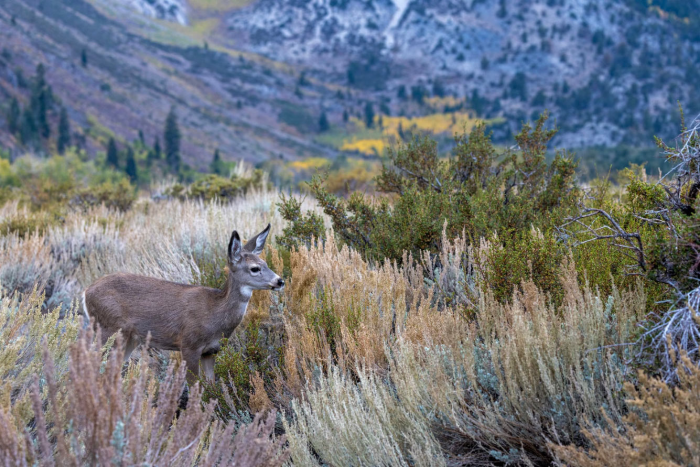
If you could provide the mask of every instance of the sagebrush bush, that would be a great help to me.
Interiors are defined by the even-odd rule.
[[[647,465],[684,466],[700,466],[700,369],[686,356],[682,356],[679,362],[679,383],[677,387],[671,387],[663,381],[640,372],[638,386],[628,382],[625,386],[630,411],[624,418],[624,422],[620,428],[614,430],[591,427],[583,430],[591,448],[552,446],[560,461],[568,465],[617,467]]]
[[[294,420],[284,425],[288,434],[291,455],[294,465],[307,467],[325,465],[392,466],[435,466],[446,465],[442,450],[432,431],[428,420],[423,417],[417,416],[396,397],[391,388],[380,380],[375,374],[358,369],[359,383],[346,376],[336,367],[306,392],[304,400],[293,402]],[[319,462],[309,450],[310,445],[323,464]]]
[[[45,378],[42,353],[49,353],[53,362],[53,370],[56,377],[63,377],[67,371],[70,347],[75,340],[82,323],[81,317],[71,311],[65,312],[57,308],[47,312],[43,311],[44,299],[42,294],[34,291],[23,295],[16,293],[10,295],[0,294],[0,340],[3,344],[0,348],[0,407],[7,412],[11,411],[18,427],[29,422],[31,418],[31,406],[30,387],[36,377]]]
[[[631,376],[631,348],[620,344],[628,343],[644,310],[646,298],[639,283],[635,289],[602,297],[589,288],[580,289],[574,264],[565,259],[566,268],[557,272],[564,293],[559,307],[551,303],[549,296],[530,281],[522,282],[522,291],[514,292],[511,304],[501,304],[487,288],[475,296],[477,310],[469,317],[446,308],[439,312],[421,291],[414,296],[414,304],[405,302],[411,281],[424,282],[419,270],[366,269],[358,253],[343,249],[338,252],[329,236],[324,246],[308,250],[306,262],[293,268],[291,282],[308,276],[310,267],[320,283],[332,285],[332,306],[327,288],[311,288],[311,319],[308,314],[295,315],[285,326],[290,340],[285,349],[285,374],[288,385],[297,380],[306,405],[294,405],[295,420],[288,432],[293,459],[303,465],[315,465],[311,454],[303,449],[308,443],[325,463],[370,463],[361,453],[372,453],[378,459],[393,459],[386,465],[418,462],[412,443],[419,442],[423,453],[434,453],[431,439],[439,441],[453,461],[468,464],[552,462],[547,440],[576,445],[584,443],[582,420],[591,420],[600,425],[619,424],[624,410],[623,382]],[[391,406],[403,414],[400,422],[373,411]],[[365,378],[372,383],[352,389],[347,378]],[[360,299],[363,294],[383,303],[376,309]],[[371,422],[377,440],[363,435]],[[369,368],[386,378],[373,380],[367,376]],[[341,431],[345,440],[338,445],[333,436]],[[331,332],[334,337],[334,349],[325,336]],[[332,307],[334,320],[324,317]]]

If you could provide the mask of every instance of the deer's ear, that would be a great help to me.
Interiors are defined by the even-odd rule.
[[[245,251],[258,255],[262,252],[264,247],[271,228],[270,223],[266,228],[256,236],[249,240],[246,244],[244,248]]]
[[[241,255],[242,249],[240,237],[238,233],[234,230],[231,236],[228,249],[229,261],[232,263],[237,263],[241,259]]]

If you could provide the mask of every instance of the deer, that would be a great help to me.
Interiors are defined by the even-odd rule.
[[[152,348],[171,351],[180,351],[187,368],[187,383],[191,386],[200,374],[200,365],[207,380],[213,383],[215,355],[219,351],[221,339],[229,337],[244,318],[253,290],[283,290],[285,281],[270,269],[260,256],[270,231],[270,223],[265,229],[242,246],[240,236],[236,230],[232,231],[227,252],[227,281],[222,289],[171,282],[156,278],[126,273],[116,273],[100,277],[83,292],[83,309],[87,322],[93,317],[101,329],[103,347],[111,335],[121,330],[124,344],[124,363],[128,360],[134,349],[145,342],[150,333],[149,344]]]

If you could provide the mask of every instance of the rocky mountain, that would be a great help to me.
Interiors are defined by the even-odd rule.
[[[455,112],[491,119],[496,139],[506,142],[522,123],[548,108],[561,129],[555,144],[567,147],[650,145],[652,134],[673,135],[678,128],[677,101],[690,113],[700,113],[700,0],[316,0],[1,0],[0,9],[0,146],[18,154],[25,150],[18,135],[7,130],[11,98],[29,106],[29,82],[39,62],[47,68],[47,79],[59,104],[66,107],[77,143],[92,155],[104,150],[110,134],[127,143],[143,135],[149,143],[161,134],[166,113],[174,106],[181,121],[184,160],[195,167],[205,168],[215,148],[227,159],[243,158],[256,162],[274,159],[292,160],[311,156],[334,157],[348,138],[379,138],[380,132],[353,133],[369,109],[379,116],[421,117]],[[56,129],[59,112],[57,105],[49,111],[50,125]]]
[[[324,78],[395,96],[400,86],[431,88],[437,84],[442,92],[472,98],[471,106],[486,116],[503,116],[514,125],[547,106],[564,129],[558,143],[569,146],[639,144],[652,133],[668,131],[672,124],[666,117],[679,100],[691,111],[700,112],[700,44],[697,32],[700,28],[697,16],[700,6],[696,0],[670,2],[648,2],[597,0],[316,0],[302,1],[260,0],[229,15],[225,32],[238,46],[280,60],[315,69]]]

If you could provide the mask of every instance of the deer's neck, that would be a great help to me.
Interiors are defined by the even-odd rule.
[[[219,304],[215,312],[218,316],[218,321],[222,330],[224,335],[228,337],[243,319],[247,310],[247,307],[252,295],[252,290],[248,287],[242,286],[232,279],[230,273],[225,287],[221,292],[219,300]]]

